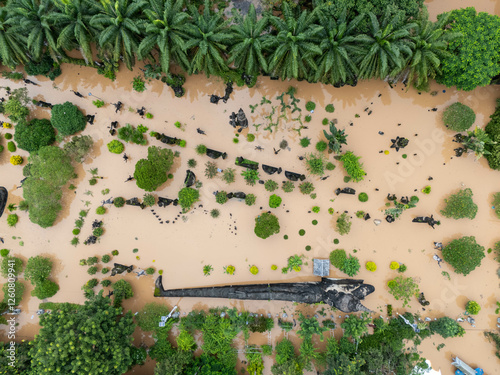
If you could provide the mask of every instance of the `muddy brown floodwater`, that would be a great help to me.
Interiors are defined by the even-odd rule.
[[[69,100],[79,106],[85,114],[95,114],[95,124],[87,126],[83,133],[93,136],[96,145],[89,159],[75,168],[78,174],[75,193],[66,188],[62,213],[53,228],[43,229],[31,223],[25,213],[19,211],[20,220],[15,228],[8,228],[5,220],[0,220],[0,234],[5,240],[4,246],[24,260],[38,254],[49,256],[55,261],[53,277],[61,289],[50,301],[82,303],[84,299],[81,287],[90,277],[78,263],[79,259],[107,254],[116,249],[121,253],[111,260],[144,269],[151,266],[163,270],[165,289],[243,283],[314,280],[311,263],[313,258],[327,258],[331,249],[342,248],[359,256],[362,266],[358,277],[375,286],[376,291],[363,302],[378,315],[386,316],[386,304],[392,304],[398,313],[406,310],[388,293],[387,282],[399,274],[388,267],[392,260],[409,266],[405,274],[416,278],[431,305],[424,311],[414,299],[409,310],[424,317],[461,317],[468,299],[476,300],[482,307],[474,328],[465,322],[466,336],[442,341],[436,334],[421,345],[422,355],[445,374],[452,374],[451,357],[458,356],[472,366],[481,366],[487,374],[500,374],[499,360],[494,357],[494,346],[483,337],[483,331],[496,328],[495,302],[500,299],[495,261],[489,253],[479,268],[466,277],[455,274],[447,263],[440,268],[432,258],[434,241],[446,242],[459,236],[472,235],[487,249],[500,239],[499,222],[491,208],[492,194],[500,190],[500,173],[489,169],[486,160],[475,160],[474,156],[453,157],[452,131],[445,129],[441,122],[442,110],[455,101],[469,105],[477,115],[475,125],[484,127],[500,93],[500,87],[493,86],[462,93],[433,83],[431,91],[438,91],[436,97],[397,85],[392,89],[381,81],[362,82],[356,87],[336,88],[299,82],[276,82],[263,77],[253,89],[236,88],[227,104],[210,105],[209,94],[223,95],[225,85],[219,80],[197,76],[187,77],[187,95],[181,99],[174,98],[171,89],[159,82],[148,83],[144,94],[131,91],[131,79],[140,72],[122,70],[114,83],[98,75],[94,69],[62,65],[63,74],[53,82],[36,77],[41,86],[27,85],[31,97],[56,104]],[[105,232],[99,244],[71,246],[73,224],[88,200],[90,211],[80,235],[81,243],[91,232],[91,224],[101,200],[113,197],[142,197],[143,193],[133,182],[123,182],[133,173],[135,162],[147,155],[147,147],[127,144],[125,152],[131,158],[126,164],[120,155],[110,154],[105,146],[111,139],[107,127],[115,119],[121,126],[142,124],[153,130],[187,140],[187,148],[172,148],[180,153],[173,167],[174,179],[159,187],[156,196],[175,198],[183,183],[188,160],[193,157],[199,163],[193,170],[202,184],[200,200],[191,211],[183,215],[177,207],[154,208],[158,219],[151,210],[128,206],[120,209],[111,207],[103,217]],[[262,210],[268,210],[268,194],[262,185],[246,186],[234,161],[237,155],[296,172],[307,173],[298,157],[312,151],[316,142],[322,138],[324,117],[338,120],[338,127],[348,133],[348,149],[361,157],[368,175],[363,182],[344,184],[342,166],[330,157],[337,167],[324,182],[308,174],[307,179],[315,184],[316,200],[300,194],[297,187],[292,193],[277,192],[283,199],[283,206],[273,211],[279,216],[281,229],[278,235],[262,241],[253,234],[254,219]],[[123,305],[135,313],[147,302],[155,301],[178,307],[182,313],[224,305],[275,316],[284,312],[291,316],[297,307],[309,314],[315,314],[316,306],[295,306],[291,303],[279,302],[180,298],[158,300],[153,297],[154,277],[131,274],[124,277],[132,283],[136,296]],[[270,133],[253,125],[265,122],[272,105],[259,106],[252,115],[249,105],[259,104],[263,96],[280,106],[276,98],[291,85],[295,86],[304,118],[306,101],[312,100],[317,104],[311,121],[300,135],[292,129],[299,126],[296,121],[281,122],[277,132]],[[472,188],[479,211],[474,221],[446,219],[439,214],[445,197],[463,187]],[[228,186],[219,179],[207,180],[204,175],[204,165],[209,159],[195,154],[194,147],[202,143],[210,148],[227,152],[228,159],[217,161],[218,168],[235,168],[238,175],[235,183]],[[36,312],[40,300],[30,296],[31,287],[25,282],[27,289],[20,307],[18,339],[32,339],[39,328]],[[383,213],[385,198],[388,192],[401,196],[417,195],[421,201],[393,224],[385,222]],[[18,188],[23,168],[10,165],[6,149],[0,159],[0,184],[9,190],[9,203],[18,203],[22,198],[22,190]],[[427,2],[432,16],[454,7],[475,5],[477,9],[500,14],[497,1],[433,1]],[[223,206],[216,204],[213,191],[240,191],[257,194],[257,205],[250,207],[234,199]],[[235,133],[228,123],[229,114],[243,107],[252,125],[240,135],[238,144],[232,143]],[[283,267],[288,256],[303,253],[309,264],[300,271],[284,275],[270,269],[273,264]],[[328,214],[329,207],[352,216],[352,230],[348,236],[340,236],[334,231],[335,217]],[[274,343],[284,335],[278,327],[269,334],[251,334],[250,343]],[[356,196],[335,195],[333,190],[347,185],[370,196],[368,202],[360,203]],[[443,223],[435,229],[411,222],[412,217],[434,214]],[[389,148],[391,139],[397,136],[408,137],[410,144],[398,153]],[[98,168],[101,179],[94,187],[88,184],[90,168]],[[150,361],[130,374],[153,374],[154,362]],[[134,111],[142,106],[154,115],[154,119],[141,119]],[[109,104],[97,110],[92,104],[89,92]],[[136,331],[136,343],[152,344],[152,338]],[[32,116],[50,118],[49,110],[33,108]],[[379,269],[372,274],[363,267],[366,261],[375,261]],[[303,136],[311,138],[313,144],[304,150],[297,142]],[[372,219],[365,221],[354,216],[357,210],[368,212]],[[230,264],[237,268],[234,276],[224,275],[223,267]],[[119,100],[126,105],[117,115],[110,104]],[[203,277],[202,266],[209,264],[215,268],[211,276]],[[273,151],[283,139],[288,141],[288,147],[275,155]],[[345,315],[326,309],[328,319],[332,314],[338,324]],[[270,178],[281,184],[285,175],[267,176],[261,171],[261,179]],[[23,85],[0,79],[1,86],[19,87]],[[213,207],[222,213],[217,220],[208,216]],[[343,273],[331,267],[330,277],[345,277]],[[433,188],[430,195],[421,194],[421,189],[428,184]],[[250,144],[244,137],[250,131],[257,139]],[[335,113],[326,113],[325,106],[330,103],[335,106]],[[259,267],[258,276],[248,272],[251,265]],[[82,100],[69,91],[75,89],[86,96]],[[266,373],[270,373],[271,359],[265,358]],[[148,145],[162,145],[148,135]],[[243,349],[243,339],[237,339],[234,346]],[[315,204],[322,209],[318,214],[310,212]],[[440,352],[435,348],[443,341],[446,345]],[[180,130],[174,126],[176,120],[184,124]],[[442,270],[451,274],[451,281],[442,275]],[[107,188],[111,192],[104,197],[100,192]],[[299,229],[305,229],[306,236],[298,236]],[[341,329],[326,334],[342,335]],[[380,226],[374,225],[374,219],[383,220]],[[207,136],[198,134],[196,128],[204,130]],[[289,338],[299,342],[292,332]],[[6,337],[2,326],[0,337]]]

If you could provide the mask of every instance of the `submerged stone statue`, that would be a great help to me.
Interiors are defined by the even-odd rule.
[[[395,148],[397,152],[398,152],[400,148],[404,148],[408,145],[409,141],[407,138],[402,137],[402,138],[398,136],[396,139],[391,139],[392,144],[391,144],[390,148]]]
[[[173,204],[175,206],[179,205],[178,204],[178,199],[172,199],[160,197],[158,197],[158,206],[161,207],[165,207],[171,205],[169,204]]]
[[[126,271],[128,273],[129,273],[134,269],[133,265],[129,266],[121,265],[123,264],[114,263],[114,266],[111,271],[111,276],[113,276],[117,274],[120,274]]]
[[[338,188],[335,190],[335,194],[338,195],[342,194],[355,195],[356,193],[355,189],[348,187],[342,189]]]
[[[4,187],[0,187],[0,217],[1,217],[3,213],[7,202],[8,196],[8,192],[6,188]]]
[[[434,229],[435,229],[434,227],[435,225],[439,225],[441,224],[440,221],[434,219],[432,214],[430,217],[417,217],[412,220],[412,222],[421,223],[426,223]]]
[[[208,298],[226,298],[246,300],[279,300],[313,304],[323,302],[346,313],[361,311],[371,312],[360,302],[368,295],[374,292],[375,288],[371,285],[363,283],[363,280],[323,278],[317,282],[289,283],[259,284],[179,289],[165,290],[162,284],[162,276],[160,275],[156,281],[155,297],[185,297]]]
[[[286,171],[285,172],[285,176],[288,180],[293,181],[301,181],[305,180],[305,175],[297,173]]]
[[[281,174],[280,173],[282,172],[282,168],[280,167],[274,167],[267,165],[262,164],[262,168],[267,174],[271,175],[275,173]]]
[[[195,174],[191,170],[187,170],[186,172],[186,176],[184,182],[185,186],[188,187],[189,187],[195,184],[196,180],[196,178]]]

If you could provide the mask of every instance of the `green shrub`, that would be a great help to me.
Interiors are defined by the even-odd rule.
[[[216,194],[216,202],[220,204],[224,204],[228,201],[227,192],[225,191],[221,191]]]
[[[199,155],[205,155],[207,150],[207,147],[205,145],[201,144],[197,146],[196,147],[196,153]]]
[[[255,135],[253,134],[248,133],[246,138],[248,142],[253,142],[255,139]]]
[[[218,175],[218,168],[215,162],[208,161],[205,165],[205,176],[209,179],[211,179]]]
[[[462,132],[468,130],[473,124],[475,122],[476,116],[473,110],[469,107],[459,102],[457,102],[447,107],[443,113],[443,121],[445,126],[454,131],[458,132]]]
[[[311,142],[310,138],[306,137],[304,137],[300,139],[300,145],[304,148],[308,147],[309,146]]]
[[[345,250],[341,249],[337,249],[330,252],[330,257],[329,255],[330,262],[332,265],[340,270],[344,267],[344,264],[347,258],[347,256]]]
[[[57,104],[52,107],[51,116],[51,122],[53,127],[57,129],[59,133],[65,136],[74,134],[85,129],[86,123],[86,119],[82,112],[78,108],[78,107],[68,101],[63,104]]]
[[[118,256],[119,255],[119,251],[118,250],[114,250],[110,253],[114,256]]]
[[[94,236],[99,237],[103,235],[104,231],[105,230],[101,227],[97,228],[95,228],[92,233],[93,233]]]
[[[156,200],[154,196],[155,195],[149,194],[145,194],[143,197],[143,204],[147,207],[151,207],[156,204]]]
[[[214,218],[218,218],[220,215],[220,211],[217,209],[212,209],[210,212],[211,217]]]
[[[247,169],[241,173],[245,180],[247,185],[253,186],[259,178],[259,172],[255,170],[251,169]]]
[[[104,106],[105,104],[105,102],[101,100],[95,100],[91,102],[98,108],[100,108]]]
[[[500,219],[500,191],[499,193],[495,193],[493,197],[493,201],[492,204],[494,208],[496,216]]]
[[[308,171],[312,174],[318,175],[321,176],[324,174],[325,164],[325,159],[323,155],[321,154],[311,154],[305,156],[306,167]]]
[[[471,300],[467,302],[466,307],[466,312],[472,315],[477,315],[481,309],[481,306],[476,302]]]
[[[287,193],[291,192],[293,191],[295,187],[293,182],[291,181],[285,181],[282,186],[282,190]]]
[[[355,256],[349,255],[345,260],[341,269],[340,270],[345,273],[349,276],[352,277],[358,274],[360,267],[359,259]]]
[[[8,255],[10,251],[11,250],[5,249],[1,249],[0,251],[0,255],[1,257],[5,257],[8,256]]]
[[[76,235],[75,236],[79,234],[80,233],[80,229],[76,228],[74,229],[73,229],[72,233],[74,234],[72,235]]]
[[[132,82],[133,90],[139,92],[143,92],[146,90],[145,81],[139,76],[135,76],[137,77],[134,77]]]
[[[363,192],[358,195],[358,198],[360,202],[367,202],[368,200],[368,195],[365,193]]]
[[[272,180],[267,180],[264,185],[266,191],[272,192],[276,190],[277,189],[278,189],[279,184]]]
[[[93,267],[89,267],[89,270],[88,268],[87,272],[89,275],[94,275],[96,274],[98,270],[96,266],[91,266]]]
[[[238,142],[239,144],[239,139],[237,138],[233,138],[233,143],[237,144]]]
[[[274,234],[279,233],[280,227],[278,219],[275,215],[268,213],[262,213],[255,218],[255,224],[254,233],[260,238],[265,239]]]
[[[282,198],[275,194],[274,194],[269,197],[269,206],[272,208],[276,208],[280,206],[282,201]]]
[[[480,266],[482,258],[485,258],[484,247],[476,243],[475,237],[470,236],[453,240],[442,249],[443,259],[453,267],[456,273],[466,275],[473,271],[476,267]]]
[[[118,138],[126,142],[129,142],[141,145],[146,145],[147,141],[143,134],[147,131],[147,128],[140,125],[137,128],[137,129],[130,124],[127,123],[125,127],[120,127],[118,130]]]
[[[194,203],[199,200],[199,191],[195,189],[186,187],[182,189],[178,192],[179,203],[185,212],[189,210]]]
[[[108,149],[111,153],[120,154],[124,151],[124,144],[121,142],[117,140],[113,140],[107,144]]]
[[[325,108],[326,112],[331,113],[333,113],[335,110],[334,106],[332,105],[334,104],[328,104]]]
[[[325,166],[325,169],[329,171],[333,171],[336,167],[332,162],[327,162]]]
[[[325,151],[328,145],[327,144],[325,141],[320,141],[316,143],[315,147],[317,151],[321,152]]]
[[[312,116],[310,115],[306,115],[304,119],[304,122],[308,123],[309,122],[312,120]]]
[[[9,227],[15,227],[19,220],[19,218],[17,214],[9,214],[7,217],[7,223]]]
[[[145,270],[146,274],[151,275],[153,275],[155,273],[155,269],[152,267],[150,267]]]
[[[340,235],[344,235],[349,233],[351,228],[352,222],[351,224],[349,216],[345,213],[342,213],[337,220],[335,229]]]
[[[235,180],[235,169],[231,168],[225,168],[223,171],[223,173],[221,179],[227,183],[228,184],[230,184],[234,182]]]
[[[58,284],[54,282],[47,279],[46,279],[36,284],[34,289],[31,293],[31,295],[38,298],[42,300],[53,296],[58,292],[59,288]]]
[[[107,255],[103,255],[101,259],[102,262],[104,263],[108,263],[111,259],[111,257],[110,256],[106,254]]]
[[[304,229],[300,229],[299,231],[299,235],[302,236],[304,236],[306,232]]]
[[[465,333],[465,331],[455,320],[448,317],[443,317],[429,323],[429,327],[432,333],[436,333],[440,335],[444,338],[455,337],[462,337]]]
[[[118,208],[123,207],[125,204],[126,203],[124,198],[122,197],[118,197],[113,200],[113,205]]]
[[[9,273],[13,273],[14,275],[18,275],[22,272],[23,266],[23,261],[19,258],[10,256],[6,256],[1,259],[1,268],[0,270],[2,275],[6,278],[8,277]],[[11,271],[12,268],[14,272],[9,272]]]
[[[101,281],[101,285],[104,287],[107,287],[111,285],[111,281],[107,279]]]
[[[73,136],[71,141],[65,143],[63,148],[67,156],[77,163],[82,163],[85,158],[92,149],[93,144],[93,140],[91,136],[86,135],[84,136]]]
[[[465,218],[474,219],[477,213],[478,207],[473,201],[472,198],[473,194],[471,189],[467,188],[462,190],[461,190],[456,194],[451,195],[448,199],[445,199],[445,203],[446,205],[445,209],[440,211],[443,216],[450,218],[458,219]]]
[[[309,100],[306,104],[306,110],[310,112],[311,111],[315,109],[316,108],[316,104],[314,102],[310,101]]]
[[[327,125],[329,121],[328,120],[327,118],[323,118],[322,123],[322,125]]]
[[[341,156],[340,161],[342,161],[344,168],[353,181],[358,182],[364,179],[366,173],[363,169],[363,165],[359,161],[360,157],[355,156],[352,152],[348,151],[343,155]]]
[[[86,261],[86,264],[90,266],[97,264],[99,260],[97,260],[99,259],[95,256],[91,257],[88,257]]]
[[[313,183],[309,182],[304,182],[299,185],[299,189],[302,194],[308,195],[312,193],[315,189]]]
[[[9,141],[7,145],[7,148],[9,152],[15,152],[17,149],[15,143],[13,141]]]
[[[148,148],[148,154],[147,159],[140,159],[135,166],[134,178],[138,187],[146,191],[151,192],[155,190],[160,186],[167,181],[167,174],[173,163],[174,156],[173,152],[169,149],[152,146]]]
[[[194,159],[189,159],[187,165],[188,163],[188,167],[193,168],[195,168],[197,164],[196,160]]]
[[[45,119],[32,119],[29,123],[24,121],[19,122],[15,127],[15,131],[14,138],[19,148],[31,152],[35,152],[41,147],[51,145],[55,140],[55,132],[53,127],[49,120]]]
[[[417,294],[418,294],[419,290],[418,286],[414,280],[414,279],[410,277],[406,278],[402,276],[397,276],[396,278],[388,282],[389,289],[389,293],[393,295],[396,300],[403,300],[403,307],[407,306],[411,298]]]
[[[18,280],[14,280],[13,284],[7,282],[3,285],[2,289],[4,296],[3,302],[0,303],[0,304],[4,304],[9,306],[9,308],[19,305],[22,299],[24,293],[25,287],[24,283]],[[3,305],[0,310],[4,310]],[[9,284],[11,285],[9,288]]]
[[[249,206],[251,206],[255,204],[256,200],[256,196],[253,194],[247,194],[245,198],[245,204]]]
[[[105,214],[106,212],[106,208],[103,206],[99,206],[96,210],[96,214],[101,215]]]
[[[312,207],[312,212],[317,213],[321,212],[320,211],[320,207],[319,206],[316,206]]]

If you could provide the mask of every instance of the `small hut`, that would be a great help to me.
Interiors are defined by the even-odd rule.
[[[329,259],[313,259],[313,274],[316,276],[325,277],[329,277],[330,267]]]

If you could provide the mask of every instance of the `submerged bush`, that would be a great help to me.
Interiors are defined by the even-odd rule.
[[[255,218],[255,224],[254,233],[260,238],[265,239],[274,234],[279,233],[280,227],[278,219],[275,215],[268,213],[262,213]]]
[[[178,192],[179,203],[183,209],[183,211],[187,211],[191,208],[192,204],[198,200],[199,198],[199,191],[195,189],[188,187],[186,187],[182,189]]]
[[[55,140],[55,131],[50,121],[46,119],[34,119],[29,122],[30,123],[23,121],[17,124],[15,128],[14,138],[19,148],[31,152],[37,151],[41,147],[51,145]]]
[[[174,155],[171,150],[154,146],[148,147],[148,154],[147,159],[140,159],[135,166],[134,178],[138,187],[146,191],[151,192],[155,190],[160,186],[167,181],[167,174],[173,163]]]
[[[360,157],[355,156],[352,152],[349,151],[342,155],[340,159],[342,161],[344,169],[346,170],[347,174],[351,177],[353,181],[358,182],[364,179],[366,173],[363,169],[363,165],[359,161]]]
[[[331,252],[329,258],[332,265],[340,270],[342,269],[347,258],[347,256],[345,250],[341,249],[336,249]]]
[[[480,265],[482,260],[485,256],[484,251],[484,247],[476,243],[475,237],[471,236],[453,240],[442,249],[443,259],[453,267],[456,273],[467,275]]]
[[[448,218],[452,218],[457,219],[465,218],[474,219],[477,213],[478,207],[473,201],[472,198],[473,194],[471,189],[467,188],[461,190],[456,194],[451,195],[448,199],[445,199],[445,203],[446,205],[445,209],[440,211],[442,215]]]
[[[107,144],[107,147],[108,149],[111,153],[120,154],[124,151],[124,144],[121,142],[117,140],[113,140]]]
[[[282,198],[275,194],[274,194],[269,197],[269,204],[270,208],[276,208],[280,206],[282,201]]]
[[[443,115],[443,119],[444,125],[450,129],[458,132],[462,132],[468,130],[473,124],[475,122],[476,116],[473,110],[469,107],[459,102],[455,102],[444,110]]]
[[[345,213],[342,213],[339,217],[336,222],[336,226],[335,230],[341,235],[344,235],[349,233],[351,228],[352,222],[351,224],[349,216]]]
[[[466,307],[466,312],[472,315],[477,315],[481,309],[481,306],[476,302],[471,300],[467,302]]]
[[[57,129],[59,133],[65,136],[67,135],[71,135],[77,132],[84,130],[86,123],[86,119],[82,112],[75,105],[68,101],[66,103],[54,105],[51,112],[51,122],[53,127]]]

